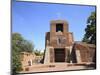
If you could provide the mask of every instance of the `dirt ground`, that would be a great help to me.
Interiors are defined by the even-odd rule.
[[[83,63],[79,64],[75,64],[61,63],[52,63],[48,64],[35,64],[31,66],[25,67],[25,70],[20,72],[21,73],[33,73],[42,72],[46,72],[59,71],[65,71],[76,70],[80,70],[91,69],[95,69],[92,67],[88,65],[90,64],[85,64]]]

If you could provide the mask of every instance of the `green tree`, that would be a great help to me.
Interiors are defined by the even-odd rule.
[[[13,50],[12,51],[12,75],[16,75],[17,72],[22,70],[22,66],[21,68],[22,65],[20,60],[20,56],[18,51],[15,49]]]
[[[33,52],[34,48],[33,44],[31,44],[33,43],[27,40],[22,40],[24,41],[20,44],[21,46],[22,51],[31,52]]]
[[[22,51],[31,52],[34,50],[34,46],[33,46],[32,42],[29,41],[24,39],[21,35],[22,34],[17,33],[13,33],[12,36],[12,43],[18,48],[20,49],[18,49],[19,51],[20,52],[24,52]]]
[[[85,29],[85,33],[84,37],[82,41],[85,42],[93,44],[96,44],[96,12],[92,12],[90,16],[88,17],[87,22],[87,27]]]
[[[33,44],[29,41],[24,39],[21,35],[22,34],[16,33],[12,33],[12,74],[15,75],[16,73],[17,72],[22,70],[21,66],[22,67],[21,63],[20,54],[20,53],[24,51],[25,53],[25,51],[28,52],[32,52],[34,47]]]
[[[18,33],[13,33],[12,36],[12,75],[16,75],[16,72],[21,71],[22,68],[20,67],[22,66],[21,63],[20,58],[20,54],[19,54],[21,50],[20,46],[19,45],[19,41],[20,43],[23,39],[22,36]]]
[[[38,49],[34,50],[35,55],[39,56],[43,56],[44,54],[45,53],[40,51],[42,50],[36,50]]]
[[[36,49],[37,50],[34,50],[35,55],[39,56],[41,53],[40,51]]]

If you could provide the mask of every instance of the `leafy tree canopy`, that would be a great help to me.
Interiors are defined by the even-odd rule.
[[[34,50],[34,46],[33,46],[32,42],[29,41],[24,39],[21,35],[22,34],[17,33],[13,33],[12,36],[12,44],[13,46],[11,47],[17,48],[17,51],[21,52],[25,51],[28,52],[32,52]]]
[[[85,33],[84,37],[82,41],[85,42],[93,44],[96,44],[96,12],[92,12],[90,16],[88,17],[87,22],[87,27],[85,29]]]
[[[42,51],[35,49],[37,50],[34,50],[35,55],[39,56],[43,56],[44,54],[44,52],[40,52]]]
[[[16,33],[12,33],[12,75],[13,75],[17,74],[15,73],[22,70],[22,66],[20,57],[20,53],[24,51],[28,52],[32,52],[34,48],[33,44],[29,41],[24,39],[21,35],[22,34]]]

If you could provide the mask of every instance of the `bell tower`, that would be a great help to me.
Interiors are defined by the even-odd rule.
[[[68,56],[70,53],[71,48],[70,50],[70,48],[72,45],[74,41],[73,38],[73,33],[69,32],[68,26],[68,22],[64,20],[52,20],[50,23],[50,32],[48,32],[46,33],[45,46],[45,50],[46,48],[44,62],[45,63],[60,62],[71,62],[67,60],[69,60],[68,57]]]

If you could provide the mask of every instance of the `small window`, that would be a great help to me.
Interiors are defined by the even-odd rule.
[[[28,66],[31,66],[32,65],[31,61],[28,61]]]
[[[57,38],[57,45],[61,44],[61,38]]]
[[[59,31],[63,32],[63,24],[62,23],[58,23],[57,25],[56,23],[56,32],[60,32]]]

